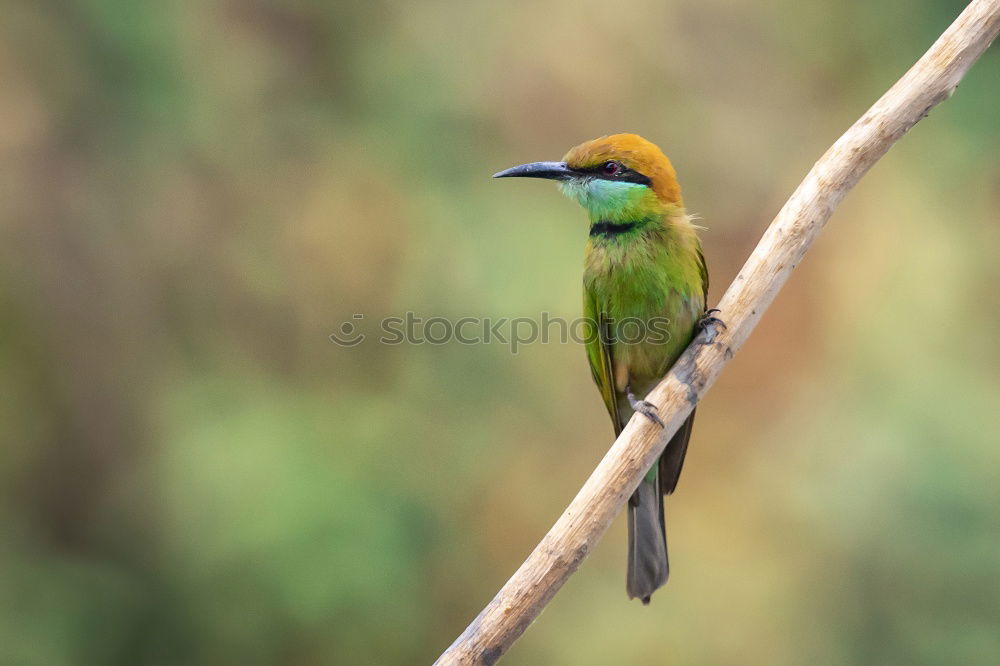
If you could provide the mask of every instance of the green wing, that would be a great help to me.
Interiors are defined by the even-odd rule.
[[[586,351],[593,378],[598,387],[613,424],[616,438],[623,428],[617,408],[617,402],[614,386],[610,339],[606,314],[602,312],[592,291],[585,289],[584,307]]]
[[[709,277],[707,266],[700,244],[696,247],[698,266],[702,283],[704,308],[707,309],[708,305]]]

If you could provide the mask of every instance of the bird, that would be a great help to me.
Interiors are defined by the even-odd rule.
[[[589,140],[569,150],[562,160],[522,164],[494,174],[494,178],[524,177],[557,180],[561,192],[584,207],[589,217],[589,234],[585,251],[583,282],[584,338],[588,362],[617,437],[635,411],[663,427],[654,406],[643,398],[660,381],[701,329],[725,324],[706,309],[709,277],[696,227],[687,213],[673,164],[658,146],[636,134],[620,133]],[[664,518],[664,496],[672,494],[677,485],[694,423],[693,410],[629,499],[627,508],[628,550],[626,589],[629,598],[648,604],[654,591],[666,583],[670,572]]]

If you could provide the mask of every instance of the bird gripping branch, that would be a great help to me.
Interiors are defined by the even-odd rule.
[[[583,280],[588,362],[618,436],[635,411],[662,425],[654,407],[642,398],[661,380],[693,338],[705,316],[708,276],[699,240],[685,209],[673,165],[657,146],[635,134],[618,134],[589,141],[570,150],[560,162],[533,162],[498,172],[494,177],[532,177],[559,181],[562,192],[582,205],[588,214],[590,223]],[[648,604],[653,592],[667,582],[669,571],[662,497],[675,491],[695,418],[693,412],[637,487],[628,504],[628,560],[626,592]]]

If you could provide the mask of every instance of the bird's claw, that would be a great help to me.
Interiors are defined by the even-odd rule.
[[[699,319],[696,325],[696,329],[700,332],[705,332],[705,339],[700,341],[700,344],[707,345],[713,343],[718,334],[718,328],[727,329],[725,322],[721,319],[713,315],[721,311],[717,308],[713,308],[706,311],[704,315]]]
[[[627,396],[633,411],[641,414],[661,427],[665,427],[664,423],[660,418],[657,413],[656,407],[648,401],[636,399],[634,395],[630,393]]]

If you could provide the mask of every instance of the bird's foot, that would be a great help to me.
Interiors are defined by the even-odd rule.
[[[631,391],[627,391],[627,398],[633,411],[641,414],[661,427],[665,427],[665,425],[658,415],[655,406],[651,403],[647,401],[637,399]]]
[[[719,333],[719,328],[726,329],[727,327],[723,320],[713,315],[721,311],[717,308],[713,308],[706,311],[696,324],[696,330],[705,333],[705,339],[699,342],[704,345],[712,344]]]

